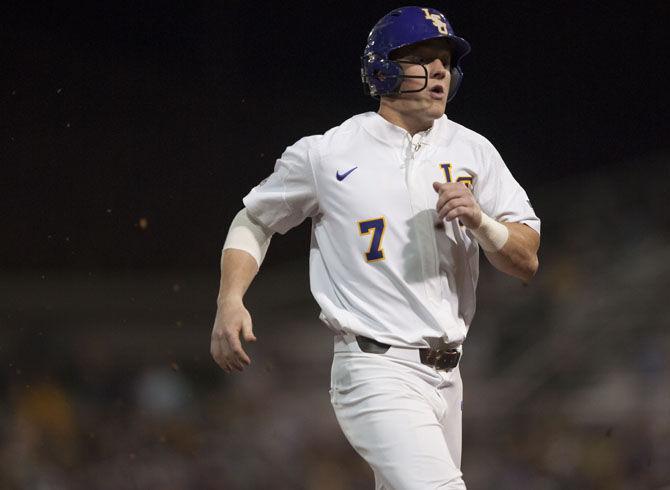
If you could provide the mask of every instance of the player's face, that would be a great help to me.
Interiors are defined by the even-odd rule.
[[[393,59],[401,63],[405,75],[416,76],[428,76],[427,85],[422,91],[410,93],[404,93],[394,97],[393,105],[397,111],[413,113],[415,117],[419,115],[433,120],[442,116],[445,112],[451,75],[450,71],[451,63],[451,47],[441,39],[433,39],[399,49],[393,55]],[[404,91],[421,89],[425,83],[423,78],[405,78],[400,89]]]

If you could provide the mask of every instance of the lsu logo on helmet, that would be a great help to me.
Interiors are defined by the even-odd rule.
[[[431,13],[428,8],[421,8],[425,15],[426,19],[431,21],[433,25],[437,28],[440,33],[444,35],[449,35],[448,27],[443,14],[437,13]]]

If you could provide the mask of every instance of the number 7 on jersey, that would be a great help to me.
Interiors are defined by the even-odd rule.
[[[369,250],[364,254],[367,262],[373,262],[385,259],[384,252],[382,248],[382,242],[386,224],[384,216],[379,218],[371,219],[358,222],[360,235],[368,235],[372,233]]]

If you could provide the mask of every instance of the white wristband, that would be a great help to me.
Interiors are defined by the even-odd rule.
[[[259,267],[262,263],[270,243],[273,232],[261,224],[251,219],[245,207],[235,217],[232,222],[224,245],[223,250],[230,249],[237,249],[245,251],[254,257]]]
[[[477,241],[484,250],[488,252],[496,252],[502,249],[509,237],[509,230],[505,225],[493,219],[482,212],[482,218],[480,226],[476,229],[471,231]]]

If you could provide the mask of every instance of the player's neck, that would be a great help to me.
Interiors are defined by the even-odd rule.
[[[413,115],[402,113],[385,104],[380,104],[378,114],[389,122],[407,131],[411,135],[427,130],[432,127],[434,120],[429,118],[421,117],[417,117]]]

